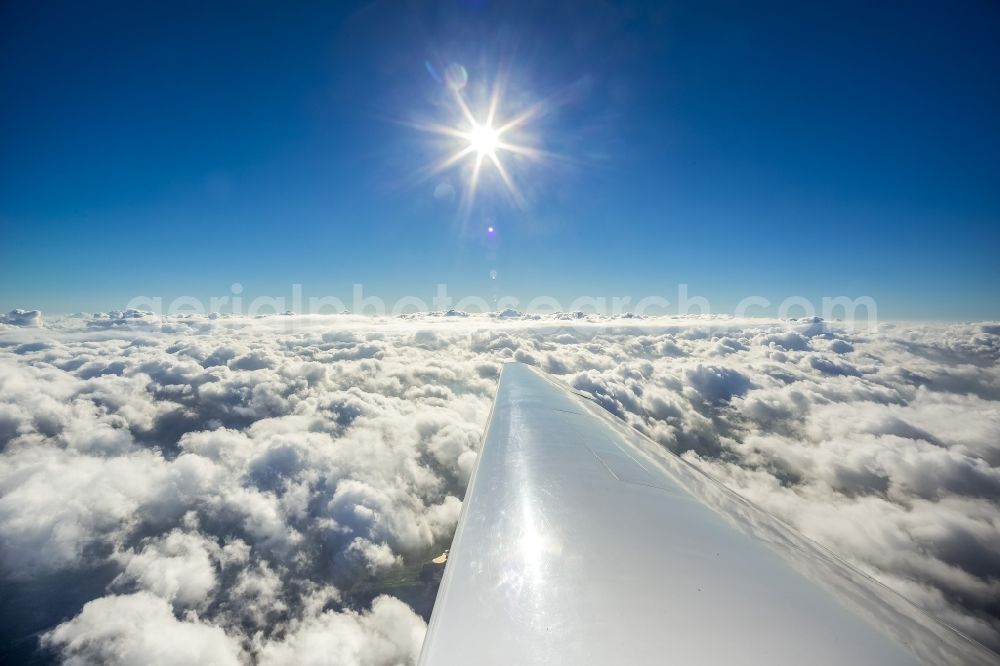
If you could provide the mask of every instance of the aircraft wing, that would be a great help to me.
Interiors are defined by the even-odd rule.
[[[596,405],[527,365],[505,364],[477,466],[471,480],[419,661],[426,666],[482,664],[879,664],[997,664],[997,655],[921,612],[916,607],[610,415]]]

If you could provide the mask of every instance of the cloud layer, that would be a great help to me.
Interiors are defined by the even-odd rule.
[[[442,567],[430,561],[448,547],[503,361],[514,359],[538,366],[593,397],[609,410],[958,628],[997,648],[1000,640],[1000,327],[988,325],[882,325],[878,333],[848,333],[816,321],[612,320],[419,316],[380,321],[348,316],[239,319],[192,317],[163,320],[132,311],[51,322],[21,310],[0,322],[0,617],[5,632],[0,657],[25,656],[37,647],[70,663],[301,663],[396,664],[416,657]]]

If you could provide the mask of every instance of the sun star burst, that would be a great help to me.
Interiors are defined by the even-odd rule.
[[[494,85],[485,109],[472,109],[464,93],[465,84],[449,86],[458,114],[453,124],[429,123],[407,123],[417,129],[447,138],[454,143],[454,149],[417,172],[420,179],[429,178],[450,169],[466,166],[467,181],[462,194],[460,208],[463,215],[467,215],[471,209],[479,187],[484,166],[495,170],[506,192],[518,207],[525,208],[525,200],[505,161],[505,157],[519,156],[540,163],[548,154],[533,146],[516,140],[519,130],[545,111],[545,104],[535,104],[505,122],[499,122],[497,117],[502,104],[503,82],[499,79]]]
[[[500,135],[497,129],[485,124],[483,125],[475,125],[466,135],[469,145],[477,154],[477,156],[484,156],[489,157],[495,154],[496,150],[500,145]]]

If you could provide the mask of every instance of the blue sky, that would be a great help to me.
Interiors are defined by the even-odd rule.
[[[526,301],[535,296],[676,296],[679,282],[723,312],[745,297],[873,296],[882,318],[1000,318],[1000,87],[998,83],[1000,10],[994,3],[728,2],[670,3],[504,3],[468,0],[430,3],[212,3],[6,3],[0,14],[0,308],[26,307],[56,313],[119,308],[136,295],[222,297],[239,281],[246,295],[288,295],[294,282],[308,295],[349,297],[354,283],[388,300],[411,294],[429,299],[440,282],[455,296],[509,294]],[[451,62],[464,65],[470,99],[504,72],[508,81],[501,109],[512,114],[544,100],[547,113],[523,127],[532,145],[559,156],[540,163],[506,162],[528,201],[514,206],[488,165],[474,206],[464,215],[457,205],[468,179],[468,164],[422,181],[413,175],[452,148],[406,124],[413,121],[458,122],[442,74]]]

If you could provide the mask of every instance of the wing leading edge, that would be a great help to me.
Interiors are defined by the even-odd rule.
[[[467,664],[883,664],[997,664],[995,654],[927,616],[911,604],[604,412],[528,365],[505,364],[477,466],[470,484],[419,662],[427,666]]]

